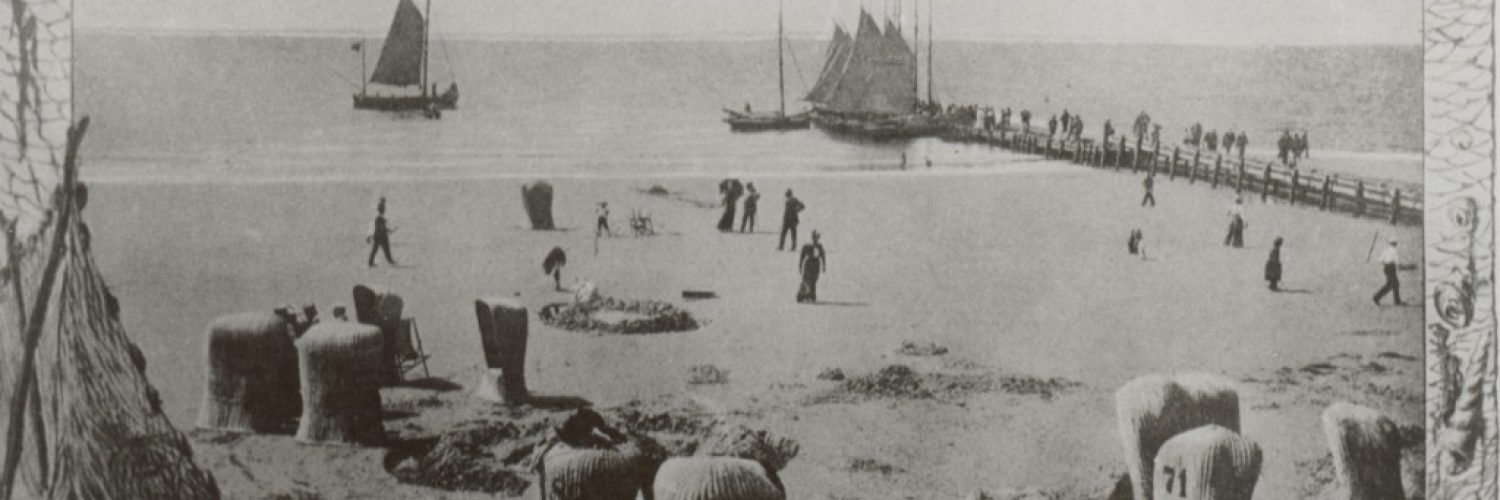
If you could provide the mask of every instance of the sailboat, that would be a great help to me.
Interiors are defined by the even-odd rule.
[[[928,102],[924,103],[918,98],[919,68],[918,53],[913,45],[908,44],[898,25],[887,19],[884,28],[865,10],[861,8],[857,29],[853,36],[836,24],[833,40],[818,79],[804,99],[813,104],[813,122],[823,129],[831,132],[880,139],[900,139],[940,134],[944,128],[943,118],[933,111],[929,40]]]
[[[438,94],[436,82],[429,84],[428,66],[429,24],[432,1],[427,1],[427,15],[423,14],[411,0],[400,0],[393,20],[374,71],[366,81],[364,67],[364,43],[356,43],[354,47],[360,53],[362,86],[359,92],[353,96],[354,108],[387,111],[423,111],[432,117],[442,110],[456,110],[458,95],[457,83],[452,81],[444,92]],[[369,83],[405,88],[417,86],[421,94],[413,95],[408,93],[388,95],[370,94],[368,87]]]
[[[753,113],[747,103],[744,112],[723,108],[728,116],[723,120],[730,125],[731,131],[752,131],[775,130],[804,129],[809,127],[810,117],[808,112],[803,112],[787,116],[785,109],[784,52],[786,47],[781,10],[778,9],[778,33],[777,37],[778,51],[778,76],[780,99],[780,109],[774,113]]]

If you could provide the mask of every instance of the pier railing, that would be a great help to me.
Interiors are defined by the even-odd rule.
[[[1226,151],[1210,151],[1200,148],[1185,149],[1173,145],[1170,150],[1162,150],[1160,145],[1143,144],[1138,150],[1133,139],[1123,135],[1107,144],[1092,138],[1064,141],[1061,136],[1050,136],[1043,131],[966,128],[951,130],[943,136],[943,140],[984,143],[1025,154],[1034,154],[1098,168],[1141,174],[1154,172],[1157,176],[1170,181],[1182,180],[1192,184],[1202,183],[1213,189],[1231,189],[1243,196],[1258,196],[1263,201],[1275,200],[1324,211],[1345,212],[1355,216],[1386,220],[1394,224],[1421,225],[1423,216],[1423,205],[1420,187],[1354,176],[1327,174],[1315,175],[1283,165],[1276,160],[1246,157]]]

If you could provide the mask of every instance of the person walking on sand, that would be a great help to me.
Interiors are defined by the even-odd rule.
[[[1228,212],[1230,219],[1228,230],[1223,245],[1238,248],[1243,248],[1243,233],[1245,225],[1243,217],[1243,207],[1241,198],[1236,197],[1235,201],[1229,208]]]
[[[1400,259],[1397,249],[1397,242],[1394,238],[1389,241],[1389,247],[1381,254],[1380,258],[1385,278],[1385,284],[1372,298],[1378,307],[1382,298],[1388,293],[1393,294],[1395,305],[1400,306],[1405,305],[1400,296],[1400,285],[1397,272]]]
[[[597,219],[596,230],[596,238],[602,235],[608,235],[612,237],[613,235],[608,222],[609,210],[606,202],[601,201],[596,210]]]
[[[382,251],[388,263],[392,265],[396,264],[391,254],[389,237],[397,229],[388,225],[388,221],[385,217],[385,201],[383,197],[377,207],[377,215],[373,223],[371,234],[366,240],[371,243],[371,248],[367,262],[368,267],[374,267],[377,252]]]
[[[742,218],[740,232],[754,232],[755,217],[758,209],[758,201],[760,196],[752,182],[747,184],[747,188],[748,194],[744,202],[744,212]],[[903,152],[903,169],[905,163]]]
[[[1273,241],[1273,248],[1270,253],[1264,269],[1264,277],[1269,283],[1269,289],[1273,291],[1279,291],[1278,284],[1282,277],[1282,272],[1281,251],[1283,240],[1280,236]]]
[[[545,274],[549,274],[554,277],[555,287],[556,291],[563,291],[560,282],[560,274],[562,267],[566,265],[567,259],[565,252],[559,247],[555,247],[544,257],[543,268]]]
[[[1148,174],[1144,180],[1143,185],[1145,193],[1140,206],[1145,206],[1149,202],[1152,207],[1156,206],[1156,201],[1153,194],[1154,176],[1154,172],[1148,172]]]
[[[812,242],[803,246],[799,262],[799,270],[802,275],[802,281],[797,296],[797,303],[817,302],[816,287],[820,275],[827,269],[826,253],[820,242],[820,233],[815,230],[811,234]]]
[[[799,214],[806,206],[793,195],[793,191],[788,189],[785,195],[786,199],[783,217],[783,221],[778,246],[778,251],[783,250],[788,234],[790,234],[792,246],[791,250],[796,252],[797,230],[797,226],[799,222]]]

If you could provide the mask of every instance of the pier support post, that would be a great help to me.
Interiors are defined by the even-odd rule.
[[[1220,172],[1222,165],[1222,155],[1217,155],[1211,180],[1211,188],[1217,188],[1219,181],[1220,176]]]
[[[1342,491],[1338,498],[1365,500],[1399,500],[1405,497],[1401,481],[1401,439],[1398,428],[1393,421],[1374,409],[1340,402],[1330,406],[1322,415],[1323,430],[1329,446]]]
[[[1274,186],[1271,176],[1271,163],[1269,163],[1264,167],[1263,174],[1263,181],[1261,193],[1263,202],[1267,201],[1267,199],[1272,193]]]
[[[1195,183],[1196,174],[1200,161],[1201,150],[1195,150],[1194,155],[1192,161],[1192,167],[1189,172],[1190,184]]]
[[[1241,194],[1243,190],[1243,185],[1245,177],[1245,165],[1243,160],[1241,160],[1238,165],[1236,181],[1235,182],[1235,191],[1237,195]]]
[[[1398,222],[1401,209],[1401,191],[1398,189],[1394,189],[1391,204],[1391,210],[1390,223],[1394,224]]]
[[[1150,167],[1154,173],[1157,164],[1161,155],[1160,149],[1160,145],[1159,141],[1155,141],[1153,148],[1153,152],[1151,158]]]
[[[1365,204],[1364,194],[1365,190],[1363,181],[1358,181],[1355,194],[1356,198],[1355,216],[1364,216]]]
[[[1127,143],[1123,134],[1120,138],[1119,144],[1116,155],[1115,168],[1117,170],[1125,166],[1126,159]]]
[[[518,302],[507,298],[485,298],[474,301],[482,345],[488,370],[487,370],[475,395],[483,399],[510,404],[518,404],[525,401],[528,394],[524,374],[528,329],[527,309]]]
[[[1174,147],[1174,149],[1172,157],[1168,164],[1168,168],[1169,180],[1175,179],[1177,167],[1180,157],[1180,147]]]
[[[1300,172],[1296,170],[1293,170],[1291,182],[1289,200],[1291,205],[1295,205],[1297,202],[1298,193],[1300,185]]]
[[[1326,175],[1322,185],[1321,196],[1320,210],[1328,210],[1330,205],[1331,183],[1331,177]]]

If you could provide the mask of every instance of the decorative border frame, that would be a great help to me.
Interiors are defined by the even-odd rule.
[[[1497,477],[1500,473],[1500,431],[1497,427],[1496,377],[1496,328],[1494,282],[1495,137],[1494,132],[1494,0],[1424,0],[1424,188],[1427,210],[1424,215],[1426,351],[1426,499],[1464,499],[1497,498]]]

